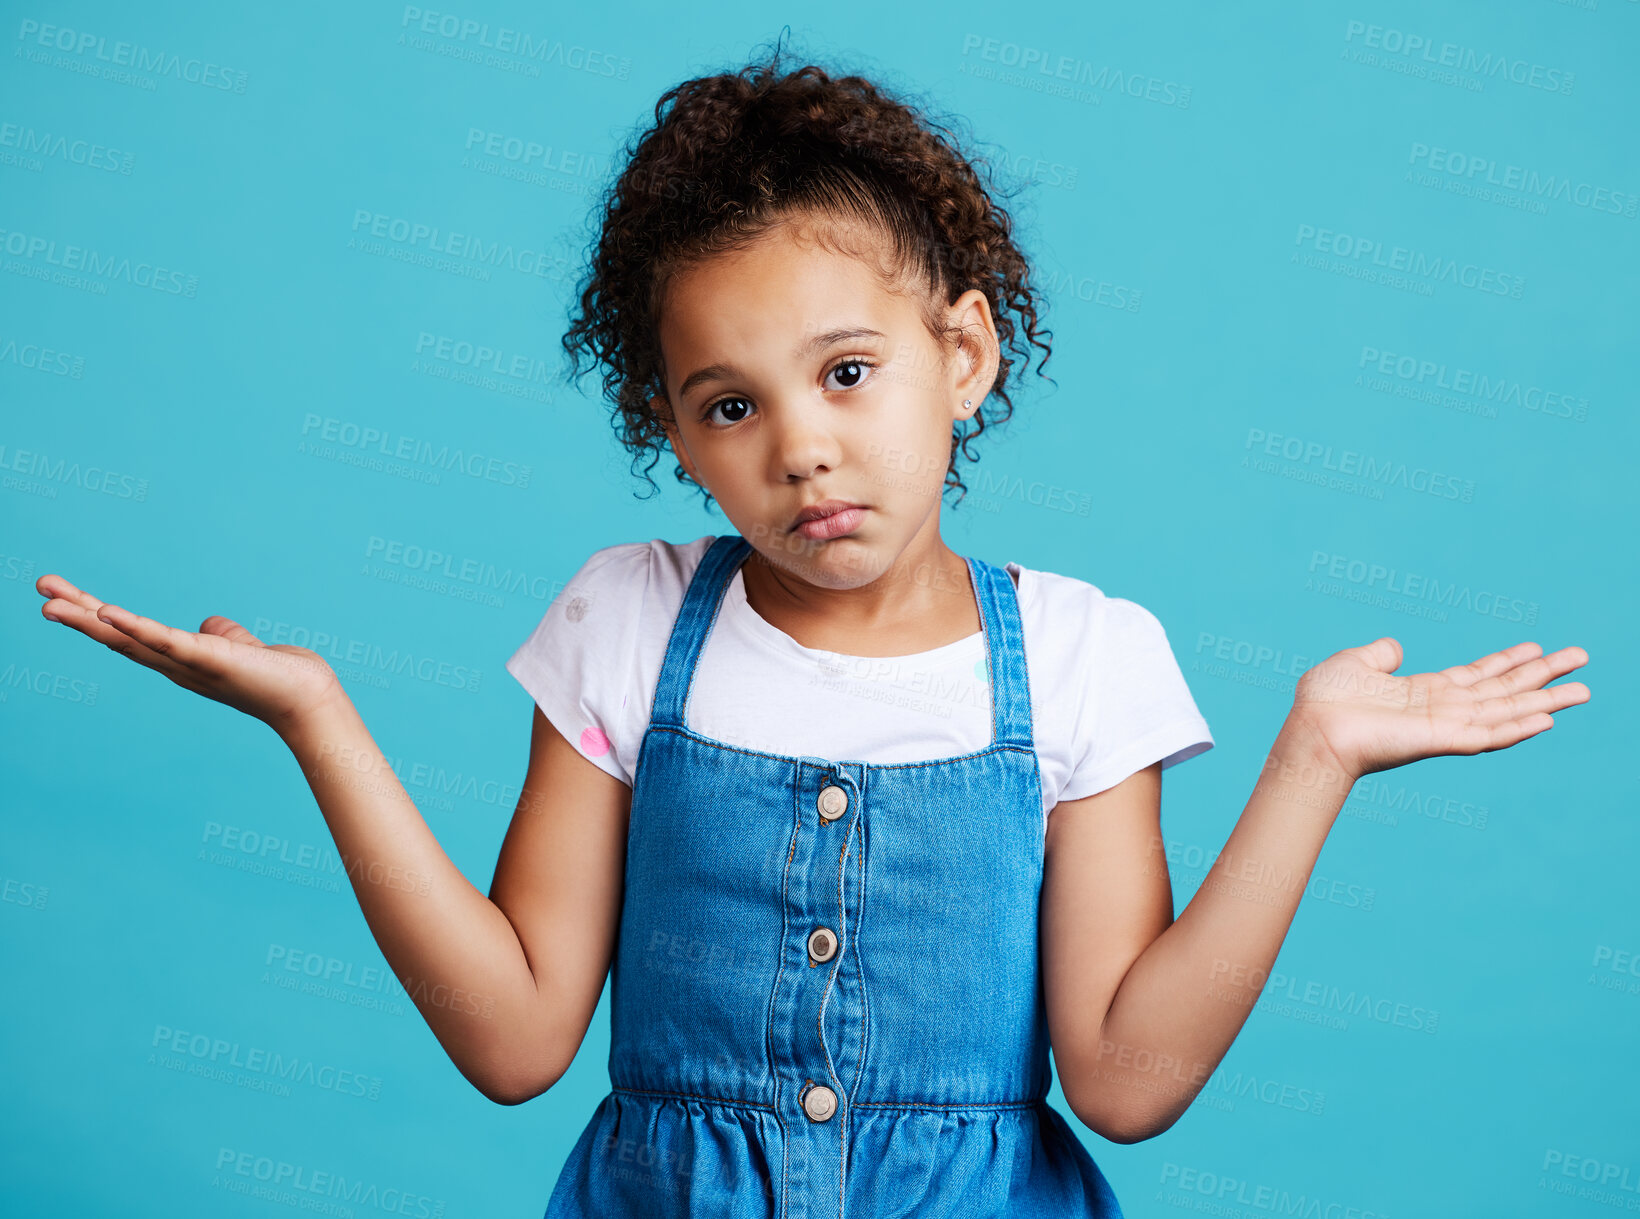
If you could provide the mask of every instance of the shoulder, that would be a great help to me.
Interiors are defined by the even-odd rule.
[[[630,786],[647,718],[649,703],[669,635],[691,578],[714,538],[707,536],[681,544],[658,539],[612,545],[593,550],[557,592],[535,627],[506,663],[506,669],[522,684],[556,728],[598,766]]]
[[[586,599],[582,609],[591,609],[590,600],[606,593],[633,610],[648,602],[672,599],[681,604],[683,593],[715,537],[709,534],[689,542],[675,543],[660,539],[615,544],[593,551],[564,586],[565,601],[570,603],[576,595]]]
[[[688,542],[676,543],[661,539],[620,543],[594,550],[583,562],[575,579],[610,579],[620,575],[630,576],[637,573],[682,574],[692,572],[716,537],[707,535]]]
[[[1091,698],[1118,706],[1137,698],[1155,698],[1182,685],[1179,662],[1162,621],[1147,607],[1131,599],[1113,596],[1089,581],[1058,573],[1019,568],[1019,605],[1029,676],[1045,702],[1081,702]]]
[[[1016,575],[1021,615],[1029,635],[1034,625],[1037,634],[1057,639],[1078,638],[1085,650],[1167,646],[1166,632],[1158,618],[1147,607],[1130,599],[1109,595],[1101,587],[1076,577],[1049,571],[1026,568],[1017,563],[1009,563],[1006,568]]]
[[[1041,719],[1041,737],[1048,750],[1056,801],[1074,800],[1103,791],[1158,760],[1165,769],[1212,747],[1212,737],[1198,709],[1161,621],[1146,606],[1127,598],[1112,596],[1090,582],[1056,573],[1021,568],[1019,584],[1022,626],[1030,680],[1041,685],[1040,703],[1051,713]]]
[[[630,647],[639,636],[659,632],[677,613],[692,575],[714,538],[709,536],[684,543],[673,543],[660,539],[616,544],[593,550],[555,593],[525,647],[554,653],[580,647],[594,639]]]

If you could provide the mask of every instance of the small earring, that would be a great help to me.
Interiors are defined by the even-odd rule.
[[[972,408],[972,403],[971,399],[965,399],[963,405],[963,409],[967,410]]]

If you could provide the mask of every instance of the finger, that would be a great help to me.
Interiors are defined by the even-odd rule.
[[[1481,748],[1480,752],[1491,752],[1507,748],[1555,726],[1553,717],[1546,713],[1535,713],[1497,726],[1490,730],[1488,743]]]
[[[55,596],[69,596],[78,592],[75,586],[65,578],[55,573],[46,573],[37,579],[35,587],[38,592],[48,597]]]
[[[1380,672],[1388,674],[1399,668],[1403,660],[1403,651],[1398,641],[1391,637],[1382,637],[1355,650],[1366,663]]]
[[[140,663],[160,669],[168,663],[165,659],[96,615],[105,608],[101,602],[96,602],[97,611],[84,607],[76,601],[54,598],[41,606],[43,614],[79,631],[95,641]]]
[[[206,671],[198,641],[186,632],[179,631],[111,604],[104,604],[93,618],[113,634],[112,649],[157,671],[179,686],[197,693],[204,693],[213,674]]]
[[[36,589],[47,597],[46,607],[50,607],[51,614],[59,614],[63,606],[52,606],[52,601],[60,599],[70,605],[74,605],[94,613],[101,608],[102,602],[90,594],[79,589],[65,579],[54,574],[48,574],[37,580]]]
[[[1465,688],[1509,670],[1523,662],[1539,655],[1542,651],[1536,643],[1523,642],[1501,651],[1490,654],[1464,665],[1454,666],[1442,671],[1441,675],[1449,678],[1455,685]]]
[[[59,622],[64,621],[66,607],[55,603],[60,599],[79,606],[95,615],[105,604],[92,595],[77,588],[65,579],[51,572],[37,580],[37,590],[50,599],[42,606],[43,615]],[[266,646],[260,639],[234,620],[218,615],[213,615],[202,622],[199,633],[217,635],[230,641]],[[74,624],[83,628],[90,625],[89,621],[81,619]],[[107,643],[116,642],[110,637],[98,640]],[[85,633],[98,637],[93,631],[86,629]]]
[[[259,646],[266,646],[260,639],[234,620],[220,615],[214,615],[207,618],[201,625],[199,633],[216,635],[232,642],[252,644]]]
[[[1580,681],[1544,689],[1530,690],[1478,700],[1471,712],[1472,722],[1485,726],[1495,725],[1541,713],[1549,713],[1589,701],[1590,692],[1587,687]]]
[[[1510,670],[1476,683],[1471,690],[1478,696],[1487,697],[1539,688],[1588,662],[1587,654],[1581,647],[1571,646],[1551,654],[1526,660]]]
[[[96,612],[99,620],[116,628],[119,632],[135,641],[151,653],[183,669],[193,669],[201,658],[198,642],[193,635],[111,604],[105,604]]]
[[[101,601],[59,577],[47,576],[37,582],[37,589],[43,593],[50,592],[53,597],[42,605],[42,615],[78,630],[86,636],[116,652],[163,675],[181,687],[197,693],[205,693],[205,688],[195,672],[178,664],[169,657],[154,650],[99,616],[109,608]]]

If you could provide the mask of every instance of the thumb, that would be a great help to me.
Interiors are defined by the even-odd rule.
[[[232,642],[254,644],[260,646],[265,646],[262,641],[234,620],[220,615],[212,615],[202,622],[199,633],[217,635]]]
[[[1394,637],[1382,637],[1370,643],[1355,649],[1369,666],[1384,674],[1393,673],[1403,662],[1403,649]]]

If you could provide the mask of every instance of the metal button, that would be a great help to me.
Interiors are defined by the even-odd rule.
[[[843,788],[833,785],[828,785],[819,792],[817,803],[822,818],[827,821],[835,820],[845,812],[848,802],[847,792]]]
[[[837,1109],[837,1098],[835,1092],[825,1085],[815,1085],[807,1090],[803,1097],[803,1106],[806,1114],[812,1121],[823,1122],[829,1119]]]
[[[812,961],[819,962],[829,961],[835,955],[837,948],[837,938],[829,928],[819,927],[811,932],[807,942],[809,955]]]

